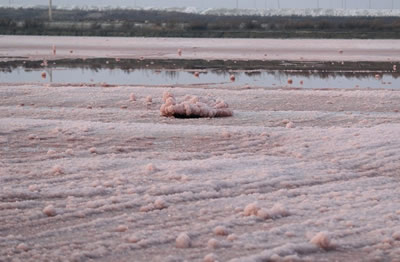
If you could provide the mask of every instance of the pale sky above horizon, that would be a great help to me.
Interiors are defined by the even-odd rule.
[[[236,8],[236,0],[154,0],[74,0],[53,0],[53,5],[66,6],[97,6],[101,7],[108,6],[121,6],[134,7],[135,5],[139,7],[195,7],[203,9],[204,8]],[[342,2],[346,2],[346,8],[369,8],[369,0],[279,0],[281,8],[316,8],[319,2],[319,7],[324,8],[342,8]],[[239,8],[265,8],[266,6],[269,8],[277,8],[278,4],[278,0],[239,0]],[[47,5],[49,0],[0,0],[0,5],[4,6],[13,5],[21,6],[22,5]],[[393,4],[394,8],[400,8],[400,0],[371,0],[371,4],[372,8],[381,9],[391,9]]]

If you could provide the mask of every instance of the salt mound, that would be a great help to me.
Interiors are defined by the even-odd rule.
[[[219,99],[214,99],[207,97],[185,96],[182,102],[177,103],[175,98],[170,92],[164,92],[163,98],[164,104],[160,107],[160,112],[162,116],[171,117],[185,118],[214,117],[228,117],[233,115],[233,111],[229,109],[227,104],[223,100]]]

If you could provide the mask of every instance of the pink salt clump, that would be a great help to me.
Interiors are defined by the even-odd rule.
[[[235,75],[231,74],[233,75],[230,75],[230,79],[233,83],[236,79]]]
[[[392,238],[397,241],[400,241],[400,231],[398,232],[393,233]]]
[[[52,155],[56,154],[56,151],[55,151],[51,149],[47,151],[47,155]]]
[[[211,249],[215,249],[218,248],[219,244],[218,240],[217,240],[213,238],[211,238],[207,243],[207,247]]]
[[[187,233],[181,233],[176,239],[176,247],[179,248],[189,248],[191,245],[191,240]]]
[[[17,247],[17,249],[21,250],[26,252],[27,251],[29,250],[28,246],[24,243],[20,243]]]
[[[150,163],[151,164],[148,164],[145,168],[146,173],[150,174],[156,172],[157,170],[156,166],[154,164]]]
[[[34,184],[33,185],[29,185],[28,189],[30,189],[28,190],[32,192],[39,191],[39,189],[38,185]]]
[[[227,236],[227,240],[230,241],[234,241],[238,239],[236,238],[238,238],[236,234],[231,234]]]
[[[232,111],[229,107],[223,100],[219,99],[206,98],[186,95],[183,100],[179,104],[173,95],[168,92],[164,92],[163,99],[164,103],[160,109],[160,115],[168,117],[186,118],[213,117],[228,117],[233,115]]]
[[[381,75],[377,74],[375,75],[375,79],[380,80],[381,79]]]
[[[74,153],[75,152],[71,149],[68,149],[64,152],[69,155],[73,155]]]
[[[56,210],[53,205],[49,205],[47,206],[43,209],[43,213],[48,216],[50,217],[55,216],[56,216],[57,213]]]
[[[147,104],[151,104],[152,102],[152,97],[151,96],[147,96],[146,98],[146,102]]]
[[[209,254],[208,254],[204,257],[203,262],[217,262],[218,260],[218,258],[215,254],[211,253]]]
[[[136,97],[134,93],[131,93],[130,96],[130,101],[136,101]]]
[[[259,208],[257,203],[250,203],[252,204],[248,204],[245,208],[244,211],[244,215],[247,216],[256,216],[258,211],[261,208]]]
[[[128,229],[128,227],[124,225],[119,225],[116,229],[117,232],[126,232]]]
[[[275,204],[269,211],[270,216],[274,218],[281,217],[289,216],[290,214],[284,206],[280,204]]]
[[[219,226],[215,227],[213,231],[215,235],[224,236],[228,235],[228,230],[223,226]]]
[[[295,128],[295,124],[292,122],[290,122],[286,124],[286,128]]]
[[[261,208],[261,209],[257,211],[257,217],[261,218],[262,219],[266,219],[270,218],[270,214],[269,211],[263,208]]]
[[[129,243],[135,243],[139,242],[139,238],[136,236],[133,235],[128,237],[127,236],[126,241]]]
[[[200,73],[196,71],[195,73],[194,71],[194,76],[197,77],[199,77]]]
[[[331,239],[330,238],[329,234],[326,232],[320,232],[314,236],[310,241],[311,243],[316,245],[323,249],[327,250],[329,249],[333,249],[335,246]]]
[[[179,56],[182,56],[182,49],[178,49],[177,52]]]
[[[164,199],[160,197],[156,199],[154,203],[154,207],[158,209],[163,209],[167,207],[167,205]]]
[[[58,165],[56,165],[52,168],[51,173],[53,173],[55,175],[61,175],[65,173],[62,167]]]
[[[93,147],[89,149],[89,152],[93,154],[97,153],[97,149],[94,147]]]

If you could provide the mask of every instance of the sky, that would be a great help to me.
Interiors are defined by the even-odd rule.
[[[196,7],[201,9],[210,8],[236,8],[236,1],[238,1],[240,8],[265,8],[266,6],[269,8],[278,8],[278,0],[53,0],[53,5],[64,6],[97,6],[101,7],[108,6],[121,6],[134,7],[135,5],[138,7]],[[316,8],[319,2],[319,7],[324,8],[342,8],[342,2],[346,2],[346,8],[369,8],[369,2],[371,1],[371,7],[375,9],[391,9],[393,4],[394,8],[400,8],[400,1],[398,0],[279,0],[281,8]],[[49,0],[0,0],[0,5],[4,6],[7,5],[47,5]]]

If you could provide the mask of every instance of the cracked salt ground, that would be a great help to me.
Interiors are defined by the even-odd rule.
[[[398,194],[400,159],[400,113],[400,92],[388,90],[266,90],[262,89],[230,90],[220,88],[176,87],[171,90],[157,87],[120,87],[112,88],[90,87],[17,85],[0,87],[1,104],[0,121],[0,261],[31,261],[56,260],[143,261],[261,261],[267,260],[312,261],[350,260],[355,261],[396,261],[400,256],[400,198]],[[225,118],[178,119],[159,116],[164,91],[171,91],[178,100],[186,95],[205,96],[209,93],[226,101],[234,112],[234,116]],[[149,96],[153,99],[150,105],[145,102]]]

